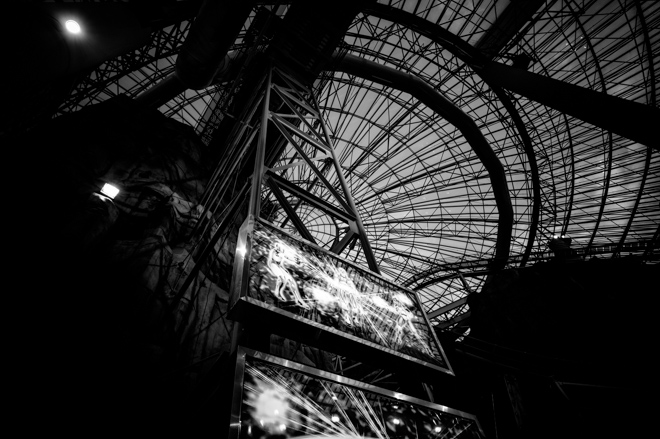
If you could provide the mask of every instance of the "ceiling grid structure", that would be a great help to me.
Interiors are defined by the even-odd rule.
[[[409,1],[380,1],[357,15],[340,44],[340,51],[414,76],[425,82],[474,121],[503,168],[514,217],[506,267],[516,267],[551,258],[547,244],[556,234],[571,237],[573,247],[589,253],[606,252],[608,257],[625,251],[625,244],[656,240],[660,222],[660,160],[658,151],[517,94],[491,86],[479,75],[479,56],[508,65],[526,59],[527,71],[657,108],[657,62],[660,49],[660,3],[644,1],[560,0],[540,2],[535,10],[520,10],[519,2],[485,0]],[[395,84],[373,81],[329,67],[318,77],[314,91],[383,276],[417,291],[433,324],[447,330],[470,314],[464,297],[481,289],[495,253],[499,214],[491,181],[483,162],[457,127]],[[177,50],[185,38],[190,20],[152,34],[152,44],[101,66],[78,84],[57,115],[78,110],[121,93],[135,98],[174,70]],[[208,140],[222,117],[229,116],[228,103],[234,86],[232,78],[221,78],[205,90],[187,90],[159,108],[164,114],[189,125]],[[303,207],[298,211],[319,243],[334,240],[338,226],[329,217]],[[275,11],[277,5],[258,5],[252,12],[230,51],[247,53],[254,19],[261,6]],[[311,172],[292,167],[282,174],[293,181],[313,182]],[[358,243],[348,254],[348,259],[367,267]],[[289,163],[296,153],[290,145],[284,148],[280,164]],[[495,34],[501,37],[495,49],[485,43]],[[338,186],[336,176],[330,171],[327,179]],[[286,16],[286,8],[278,8],[278,17]],[[422,20],[432,35],[415,20]]]

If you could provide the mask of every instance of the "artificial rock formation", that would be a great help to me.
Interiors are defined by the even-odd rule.
[[[70,426],[63,412],[76,413],[75,429],[93,425],[159,425],[163,428],[184,417],[182,400],[199,386],[199,380],[229,351],[232,322],[226,319],[229,278],[220,279],[232,262],[226,258],[206,265],[181,297],[177,294],[195,263],[195,239],[191,239],[205,209],[200,202],[213,163],[206,162],[207,150],[191,128],[169,119],[154,110],[145,109],[122,96],[54,120],[39,129],[16,139],[16,148],[36,165],[33,191],[39,191],[38,204],[30,200],[32,212],[27,217],[28,241],[22,247],[39,260],[39,274],[31,288],[39,313],[37,334],[48,334],[45,352],[49,367],[35,373],[56,421]],[[113,201],[97,193],[106,181],[117,186],[121,192]],[[36,187],[48,183],[53,190],[43,192]]]
[[[34,185],[57,182],[57,191],[43,191],[28,228],[34,241],[23,247],[39,249],[41,281],[34,288],[41,313],[38,334],[48,333],[47,357],[52,359],[46,373],[39,377],[40,386],[47,389],[46,405],[57,408],[53,417],[69,426],[60,412],[78,413],[78,428],[101,425],[140,425],[149,430],[158,427],[168,432],[177,425],[189,432],[196,427],[213,427],[225,421],[227,398],[233,379],[232,361],[229,355],[234,324],[227,316],[235,241],[245,213],[240,211],[223,238],[216,243],[211,256],[200,262],[200,255],[219,226],[217,220],[201,203],[204,189],[216,163],[192,129],[122,96],[59,118],[16,140],[16,149],[30,157],[38,170]],[[311,365],[330,367],[327,354],[254,328],[247,338],[265,351]],[[114,201],[98,193],[106,181],[121,189]],[[35,231],[47,229],[47,240]],[[180,287],[194,273],[186,290]],[[67,394],[64,404],[56,395]],[[192,270],[199,261],[202,269]]]

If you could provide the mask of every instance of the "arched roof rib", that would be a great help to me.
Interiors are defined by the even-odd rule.
[[[503,267],[508,257],[513,215],[504,171],[498,159],[472,119],[452,103],[443,97],[424,81],[414,76],[350,55],[346,55],[341,62],[336,64],[336,69],[368,78],[384,85],[396,84],[395,87],[409,93],[459,129],[483,164],[488,172],[497,204],[499,217],[498,222],[498,235],[494,257],[496,261],[496,268]]]
[[[360,52],[364,53],[365,51],[365,49],[364,48],[360,48],[359,51]],[[400,59],[398,63],[400,67],[402,61]],[[406,59],[406,57],[404,56],[402,56],[402,59]],[[376,27],[372,25],[371,28],[373,29]],[[462,44],[459,42],[457,42],[458,45]],[[391,57],[387,58],[388,62]],[[380,58],[376,58],[380,60],[382,59]],[[456,69],[454,70],[458,70],[460,69]],[[464,257],[466,256],[465,254]],[[349,32],[350,34],[350,31]]]
[[[392,16],[395,16],[395,14],[392,14]]]
[[[637,15],[639,18],[643,34],[645,54],[648,66],[648,72],[649,84],[647,96],[647,104],[657,107],[657,95],[656,76],[653,52],[648,28],[640,2],[636,0],[635,4]],[[650,167],[653,151],[651,147],[647,147],[646,156],[644,163],[644,169],[638,191],[634,206],[630,212],[629,219],[619,241],[615,254],[619,254],[631,228],[637,212],[640,210],[641,201],[643,196]]]
[[[649,12],[655,23],[658,19],[658,5],[644,4],[645,12],[632,15],[636,2],[610,2],[604,10],[603,3],[586,2],[582,20],[559,16],[557,7],[546,10],[537,21],[535,32],[520,40],[523,48],[546,62],[533,63],[532,69],[557,78],[586,86],[593,86],[600,67],[609,92],[642,102],[655,94],[651,86],[655,81],[638,81],[625,85],[632,78],[647,76],[648,64],[637,51],[639,47],[652,44],[638,44],[643,28],[640,23]],[[625,230],[626,222],[619,219],[614,223],[609,219],[616,211],[620,216],[629,216],[628,221],[633,217],[631,213],[640,210],[624,208],[603,195],[602,181],[604,174],[594,161],[594,151],[602,151],[603,131],[583,122],[574,120],[571,116],[566,132],[576,139],[576,149],[573,155],[578,171],[571,180],[576,191],[574,200],[568,199],[567,206],[575,211],[575,216],[567,217],[562,232],[586,241],[595,232],[593,208],[587,208],[594,196],[600,199],[606,224],[599,227],[594,242],[600,244],[611,242],[621,242],[621,230]],[[610,192],[617,198],[632,183],[643,180],[637,174],[649,177],[654,174],[653,167],[642,165],[650,151],[624,138],[614,136],[612,176],[609,180]],[[580,40],[579,36],[567,41],[581,25],[583,30],[581,36],[590,43],[584,45],[594,49],[580,52],[574,42]],[[652,192],[658,193],[658,188],[648,191],[639,184],[639,188],[630,199],[650,197],[653,201]],[[643,152],[644,158],[622,158],[621,151],[633,151]],[[538,103],[526,102],[527,112],[534,107],[541,107]],[[628,167],[632,162],[637,166],[643,166],[644,170],[634,171]],[[557,162],[551,167],[556,169],[567,168],[563,163]],[[652,235],[643,233],[635,239],[649,239]],[[567,50],[552,50],[563,45]],[[551,149],[560,149],[550,143]],[[557,30],[560,24],[564,31]]]
[[[572,206],[573,188],[575,187],[574,180],[575,180],[574,167],[572,164],[572,154],[569,154],[568,158],[571,159],[571,165],[563,167],[569,172],[563,180],[569,182],[569,197],[567,201],[569,209],[568,210],[569,215],[566,219],[566,222],[562,224],[562,233],[567,233],[570,221],[570,207]],[[568,144],[570,145],[569,152],[572,148],[572,142],[573,144],[570,128],[567,131]],[[562,115],[563,121],[562,125],[566,126],[569,122],[568,118],[564,115]],[[594,226],[593,231],[594,235],[598,228]],[[528,253],[531,249],[531,245],[527,245]],[[527,154],[532,157],[535,157],[535,155]],[[565,160],[562,160],[562,166],[565,162]],[[556,199],[552,204],[556,205]],[[531,243],[533,239],[529,239],[529,243]],[[587,125],[585,124],[581,123],[577,122],[581,125]],[[555,127],[555,132],[559,133]],[[594,131],[598,132],[598,128]],[[554,229],[552,233],[556,233]],[[546,233],[545,237],[546,236],[550,237]],[[602,197],[605,199],[607,196]],[[604,202],[600,205],[603,206]],[[575,124],[575,121],[571,122]],[[521,131],[519,127],[519,132]],[[553,194],[554,196],[554,189]],[[601,83],[602,86],[602,80]]]
[[[394,144],[383,146],[388,148],[389,154],[368,156],[371,164],[363,164],[363,168],[367,174],[377,176],[376,183],[380,180],[385,183],[384,178],[393,179],[392,184],[398,180],[399,171],[403,172],[408,161],[411,166],[418,166],[420,170],[420,178],[425,178],[424,173],[430,173],[421,169],[427,169],[414,150],[422,145],[419,141],[421,136],[427,136],[431,131],[436,123],[419,113],[419,120],[414,112],[423,110],[424,106],[415,106],[409,99],[397,91],[395,94],[385,94],[379,93],[372,96],[382,96],[378,102],[369,101],[362,96],[352,95],[350,101],[355,103],[355,107],[346,106],[347,97],[346,93],[341,98],[333,97],[329,102],[341,107],[334,111],[335,107],[321,103],[326,107],[331,126],[335,133],[335,137],[340,148],[338,155],[346,154],[350,150],[342,147],[342,142],[352,145],[360,142],[362,138],[368,145],[368,130],[364,129],[369,126],[378,128],[377,134],[373,135],[371,139],[380,137]],[[391,194],[388,197],[390,207],[386,207],[384,212],[381,207],[374,211],[372,203],[365,207],[366,214],[372,218],[375,213],[384,219],[389,215],[397,215],[404,212],[416,211],[421,213],[418,218],[402,219],[388,219],[392,225],[387,228],[379,226],[374,234],[376,251],[383,251],[389,255],[398,254],[403,261],[393,264],[393,269],[398,269],[406,264],[410,264],[410,260],[417,260],[421,263],[428,262],[428,257],[437,254],[437,246],[428,247],[423,241],[413,242],[406,236],[411,236],[406,224],[425,222],[425,226],[414,233],[420,237],[427,228],[432,235],[431,223],[448,223],[447,219],[434,219],[431,212],[424,213],[425,207],[419,203],[411,205],[411,197],[417,189],[408,186],[404,191]],[[371,117],[364,117],[364,113],[360,113],[361,106],[368,106],[370,110],[381,108],[383,113],[392,108],[392,104],[382,105],[384,101],[390,102],[392,98],[402,100],[393,111],[392,116],[389,120],[396,118],[395,114],[406,114],[417,121],[410,129],[404,126],[396,127],[406,133],[391,130],[387,125],[381,125],[377,123],[379,118],[378,113],[373,113]],[[350,86],[364,94],[378,92],[379,90],[363,80],[359,80],[359,86],[354,80]],[[464,244],[451,251],[453,246],[447,246],[447,252],[453,254],[455,258],[464,255],[467,249]],[[426,187],[435,192],[438,183],[427,183],[419,187],[419,196],[425,195]],[[383,172],[375,172],[380,167],[387,165],[388,156],[395,160],[396,168],[390,168]],[[455,172],[460,169],[460,163],[466,163],[464,159],[453,158],[451,162]],[[427,160],[433,158],[430,152],[433,145],[423,146]],[[364,145],[357,149],[351,146],[350,153],[354,154],[367,149]],[[361,129],[346,129],[346,126],[356,122],[360,124]],[[411,249],[424,252],[423,258],[416,258]],[[332,84],[338,84],[337,88],[344,90],[345,84],[341,81],[335,80]],[[387,238],[382,246],[378,244],[378,238],[385,234]],[[451,158],[459,149],[448,149],[447,153]],[[464,184],[454,178],[451,185],[460,186]],[[354,194],[363,194],[359,186],[353,188]],[[450,218],[449,222],[466,221],[456,217]],[[351,137],[342,140],[341,133],[348,133]],[[467,200],[458,202],[458,207],[464,207]],[[464,240],[475,240],[476,235],[471,238],[457,236]],[[382,137],[380,133],[387,130],[389,135]],[[389,270],[394,275],[399,276],[400,272]],[[427,201],[426,207],[432,206],[433,201]],[[460,190],[464,197],[468,196],[465,190]],[[358,112],[359,116],[351,116],[351,112]],[[336,122],[341,119],[345,121],[346,125]],[[451,204],[451,197],[447,196],[446,201]],[[407,105],[408,109],[398,108],[402,105]],[[403,227],[392,228],[398,223]],[[403,154],[402,158],[397,157],[397,153]],[[472,221],[482,221],[481,217]],[[372,190],[367,187],[367,194]],[[387,187],[391,187],[391,183],[387,183]],[[407,200],[403,205],[399,202]],[[360,169],[359,175],[363,175]],[[377,212],[383,212],[384,216]]]

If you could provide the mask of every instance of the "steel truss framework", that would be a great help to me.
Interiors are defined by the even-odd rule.
[[[284,227],[289,226],[290,230],[315,244],[329,249],[339,255],[348,248],[358,248],[368,267],[376,273],[380,272],[361,218],[337,157],[331,134],[323,120],[319,106],[311,89],[301,84],[293,77],[278,69],[270,69],[262,103],[264,116],[261,122],[254,175],[252,179],[252,197],[249,213],[257,218],[260,212],[259,204],[264,192],[261,181],[267,186],[270,198],[286,215],[279,226]],[[286,142],[285,150],[280,153],[270,151],[278,158],[268,167],[265,162],[266,148],[276,145],[265,145],[268,126],[276,129]],[[279,98],[279,110],[269,109],[272,93]],[[326,226],[334,226],[331,233],[319,233],[319,225],[322,221]]]
[[[660,153],[647,147],[508,91],[489,86],[475,70],[469,49],[481,46],[480,39],[501,24],[499,19],[511,2],[454,0],[446,1],[384,0],[359,15],[345,36],[341,50],[420,77],[475,120],[505,169],[514,218],[508,265],[514,267],[548,259],[547,243],[553,235],[568,235],[585,258],[600,252],[618,257],[622,252],[649,255],[656,248],[660,229]],[[383,275],[418,290],[434,323],[444,328],[458,323],[468,311],[463,299],[469,291],[478,291],[488,271],[485,267],[493,256],[498,214],[484,168],[456,128],[394,85],[384,86],[353,75],[327,71],[314,91],[344,174]],[[487,54],[490,59],[505,63],[523,54],[529,59],[528,71],[657,108],[657,52],[660,45],[660,3],[631,0],[547,0],[518,28],[502,30],[510,37],[498,53]],[[188,21],[155,34],[151,45],[107,63],[88,76],[60,108],[60,113],[70,112],[120,93],[135,96],[172,71],[176,51],[185,37]],[[231,85],[227,82],[198,92],[186,91],[160,110],[203,131],[211,113],[221,118],[226,110],[222,103]],[[336,235],[332,219],[299,206],[295,212],[308,226],[309,235],[324,242]],[[232,50],[242,50],[254,13],[246,23]],[[348,257],[367,266],[362,252],[348,246]],[[291,167],[289,178],[302,180],[312,175]],[[296,149],[290,143],[281,159],[291,158]],[[338,189],[339,180],[328,179]],[[435,30],[432,37],[424,28]]]

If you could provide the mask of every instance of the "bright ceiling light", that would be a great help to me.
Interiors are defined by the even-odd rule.
[[[79,23],[74,20],[67,20],[65,23],[65,27],[70,33],[77,34],[81,32],[81,28],[79,24]]]
[[[118,188],[110,184],[106,183],[101,190],[101,193],[111,199],[114,199],[119,192]]]

